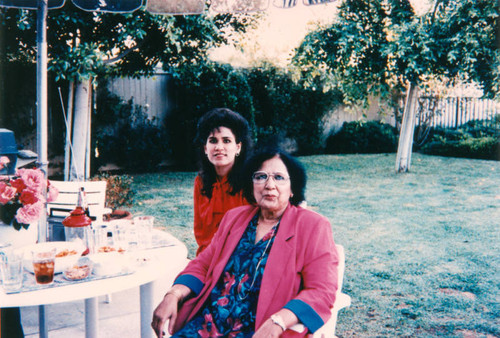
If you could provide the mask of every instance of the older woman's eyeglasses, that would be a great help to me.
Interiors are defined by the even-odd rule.
[[[283,185],[284,184],[288,181],[290,177],[282,173],[277,172],[275,173],[269,173],[262,171],[257,171],[259,172],[256,172],[252,175],[252,179],[253,183],[258,184],[263,184],[267,182],[270,177],[272,177],[273,178],[275,183],[279,185]]]

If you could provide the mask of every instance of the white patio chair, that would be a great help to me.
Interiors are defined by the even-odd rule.
[[[344,274],[345,266],[345,256],[344,247],[341,245],[336,245],[339,260],[338,269],[338,288],[336,294],[336,299],[334,305],[331,312],[332,314],[331,318],[318,330],[314,333],[313,338],[332,338],[336,337],[335,333],[338,311],[342,309],[351,305],[351,297],[346,294],[342,293],[343,278]]]
[[[51,181],[49,182],[60,191],[57,199],[47,204],[47,210],[49,214],[49,217],[66,217],[76,206],[78,198],[78,193],[81,187],[83,187],[86,193],[87,201],[91,218],[95,219],[93,222],[99,223],[103,221],[103,214],[107,211],[105,207],[106,193],[106,189],[107,181]]]

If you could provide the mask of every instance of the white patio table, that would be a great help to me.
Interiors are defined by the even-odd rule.
[[[60,286],[55,283],[54,287],[39,290],[8,294],[0,287],[0,308],[31,306],[40,305],[40,337],[48,337],[43,305],[80,300],[85,300],[85,329],[87,338],[98,338],[98,297],[139,286],[140,290],[140,304],[141,338],[148,338],[153,337],[154,333],[150,326],[153,310],[153,287],[155,281],[168,276],[175,276],[182,270],[187,263],[187,248],[183,243],[167,232],[154,229],[154,236],[162,236],[163,246],[145,250],[145,254],[150,258],[137,267],[134,272],[119,276],[95,280],[78,282],[74,284],[66,283]]]

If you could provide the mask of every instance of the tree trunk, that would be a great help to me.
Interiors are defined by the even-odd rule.
[[[418,89],[414,84],[410,84],[408,91],[403,115],[403,119],[401,127],[398,148],[396,163],[396,172],[409,172],[411,165],[411,160],[413,141],[415,122],[417,107]]]
[[[74,106],[74,90],[75,86],[74,81],[70,81],[69,85],[68,100],[66,112],[65,117],[66,135],[65,144],[65,151],[64,174],[64,180],[69,182],[70,171],[71,145],[72,126]]]
[[[89,132],[90,110],[90,106],[91,80],[84,80],[75,83],[74,117],[72,134],[72,149],[70,177],[70,181],[84,181],[86,177],[86,166],[87,138],[90,137]]]

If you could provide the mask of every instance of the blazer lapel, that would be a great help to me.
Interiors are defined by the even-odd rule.
[[[257,329],[265,318],[263,318],[270,304],[272,304],[276,289],[279,288],[280,281],[285,275],[286,269],[295,268],[294,266],[289,266],[295,262],[291,258],[295,253],[295,247],[291,240],[295,234],[295,229],[294,220],[296,212],[294,207],[289,204],[282,217],[277,234],[269,255],[264,272],[259,295],[256,318],[256,327]]]

